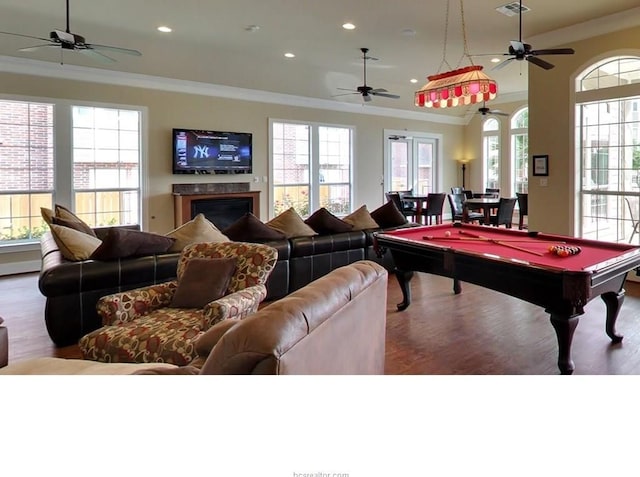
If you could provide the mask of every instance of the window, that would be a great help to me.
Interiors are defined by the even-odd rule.
[[[24,101],[0,99],[0,244],[13,244],[37,241],[47,228],[40,214],[40,207],[52,208],[53,203],[71,204],[76,214],[92,226],[140,223],[141,132],[142,111],[135,109],[129,109],[74,105],[61,101]]]
[[[512,181],[512,190],[516,193],[528,193],[528,120],[528,108],[524,108],[514,114],[510,122],[511,132],[511,159]]]
[[[139,127],[141,114],[137,111],[101,108],[82,106],[72,106],[73,120],[73,180],[75,211],[78,216],[92,226],[103,226],[119,224],[139,224],[140,140]]]
[[[270,214],[271,218],[292,207],[303,217],[307,217],[314,211],[322,207],[336,215],[347,215],[351,210],[351,198],[352,190],[351,177],[353,150],[353,131],[351,127],[281,122],[271,120],[270,124],[272,195],[272,201]]]
[[[634,226],[634,216],[638,216],[640,194],[638,178],[640,174],[640,119],[637,106],[640,102],[640,59],[631,57],[609,58],[589,67],[576,80],[576,120],[578,148],[576,162],[580,171],[580,197],[579,218],[582,237],[610,241],[630,241]]]
[[[483,124],[483,144],[484,188],[500,188],[500,126],[498,121],[493,118],[489,118]]]
[[[0,244],[6,244],[37,240],[47,229],[40,213],[40,207],[51,208],[54,188],[54,132],[53,125],[54,105],[43,103],[0,100]]]

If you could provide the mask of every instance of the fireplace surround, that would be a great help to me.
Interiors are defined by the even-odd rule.
[[[174,215],[175,227],[182,225],[201,213],[219,229],[222,230],[227,227],[248,212],[252,213],[258,217],[260,205],[259,197],[260,191],[249,191],[249,183],[224,183],[220,184],[173,184],[174,206]]]

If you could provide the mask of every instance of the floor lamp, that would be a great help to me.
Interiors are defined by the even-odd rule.
[[[465,188],[465,180],[466,166],[466,162],[462,162],[461,168],[462,170],[462,185],[463,191]]]

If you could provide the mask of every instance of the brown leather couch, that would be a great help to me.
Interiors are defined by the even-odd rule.
[[[200,357],[193,363],[197,365],[184,367],[131,364],[127,365],[55,358],[48,358],[18,362],[0,370],[0,374],[294,374],[298,375],[323,374],[380,374],[384,373],[387,287],[388,273],[383,267],[371,261],[360,261],[335,270],[282,299],[276,301],[243,320],[226,320],[214,326],[198,340],[196,347]]]
[[[0,316],[0,368],[6,366],[8,362],[8,336],[7,327],[1,326],[4,320]]]

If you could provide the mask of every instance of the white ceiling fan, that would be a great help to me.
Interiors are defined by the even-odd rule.
[[[40,40],[47,43],[30,46],[18,49],[19,51],[28,52],[49,48],[58,48],[62,51],[67,50],[80,52],[101,62],[110,63],[117,61],[104,53],[105,52],[121,53],[139,57],[143,54],[138,50],[98,44],[88,43],[83,36],[71,32],[69,18],[69,0],[66,0],[66,30],[54,30],[49,33],[49,38],[46,38],[18,33],[1,31],[0,34],[10,35],[15,36]]]

